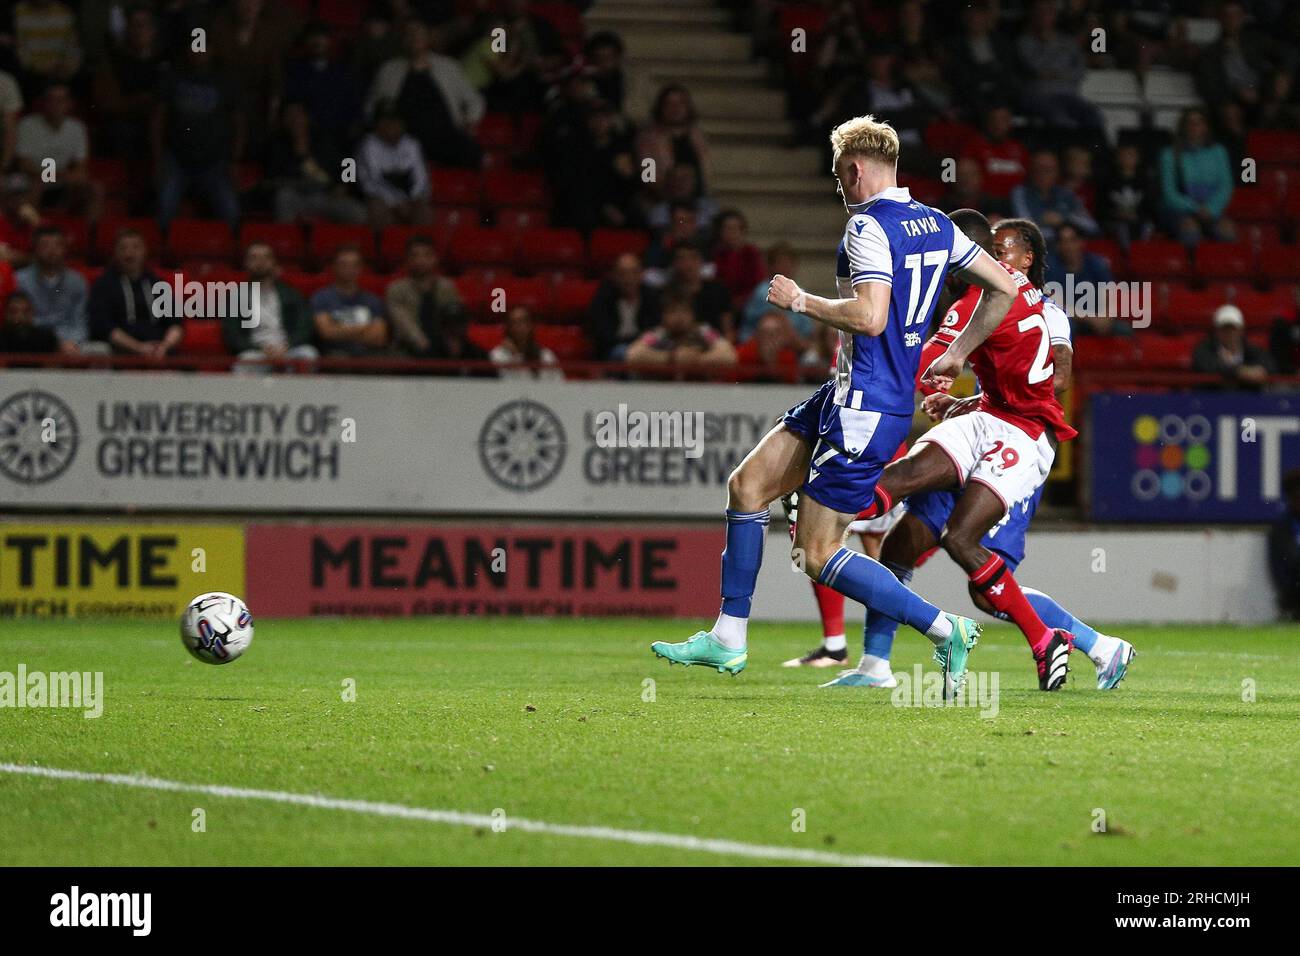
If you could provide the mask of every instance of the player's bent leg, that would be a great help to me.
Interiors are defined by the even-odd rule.
[[[1075,648],[1083,651],[1093,663],[1097,673],[1097,686],[1099,690],[1115,689],[1125,676],[1130,663],[1136,655],[1133,645],[1125,640],[1098,632],[1085,622],[1075,616],[1046,593],[1027,587],[1022,587],[1023,594],[1047,626],[1073,634]]]
[[[895,503],[924,491],[958,487],[961,476],[952,458],[939,446],[922,438],[912,448],[906,456],[890,463],[884,470],[875,488],[873,502],[861,515],[867,519],[888,513]]]
[[[769,503],[796,489],[807,471],[810,448],[805,438],[779,424],[766,434],[729,478],[726,543],[722,558],[721,611],[711,631],[700,631],[682,643],[655,642],[650,647],[656,655],[673,663],[708,666],[735,675],[745,668],[747,660],[747,625],[761,562],[769,517]]]
[[[911,626],[927,636],[944,654],[945,692],[954,695],[964,679],[968,654],[977,642],[981,628],[973,620],[944,612],[911,591],[881,564],[841,544],[843,532],[854,515],[834,511],[806,495],[798,525],[795,554],[796,561],[802,560],[805,573],[872,609]]]
[[[1040,689],[1055,690],[1063,685],[1068,671],[1067,661],[1072,639],[1070,633],[1048,627],[1029,604],[1004,559],[982,546],[983,537],[1005,512],[1006,506],[1002,499],[990,486],[974,481],[965,489],[951,515],[941,543],[952,559],[966,571],[973,587],[994,610],[1016,624],[1029,642],[1038,669]]]

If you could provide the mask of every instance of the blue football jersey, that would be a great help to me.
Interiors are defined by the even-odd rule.
[[[842,297],[853,297],[855,285],[874,281],[892,286],[887,325],[879,336],[856,335],[841,331],[837,358],[835,404],[852,408],[910,415],[913,409],[916,375],[926,332],[949,267],[963,268],[975,259],[980,249],[958,229],[944,213],[913,200],[907,188],[892,187],[853,207],[837,255],[837,292]]]

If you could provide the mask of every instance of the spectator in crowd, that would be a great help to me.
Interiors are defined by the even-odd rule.
[[[362,192],[366,198],[371,224],[381,228],[395,223],[426,224],[431,219],[430,184],[426,165],[418,140],[406,133],[402,115],[393,105],[381,105],[375,115],[374,129],[360,142],[358,164],[358,176]]]
[[[1054,252],[1047,260],[1045,282],[1052,295],[1063,295],[1067,290],[1074,289],[1073,300],[1079,304],[1070,309],[1070,301],[1060,302],[1074,321],[1075,334],[1079,336],[1093,335],[1102,336],[1110,335],[1129,336],[1133,334],[1133,325],[1107,312],[1108,297],[1100,292],[1114,277],[1104,258],[1086,250],[1083,236],[1074,225],[1066,223],[1058,227]],[[1083,289],[1091,290],[1090,300],[1080,295]],[[1092,301],[1090,306],[1081,305],[1086,301]]]
[[[1166,230],[1185,244],[1195,244],[1203,238],[1231,241],[1235,238],[1235,227],[1223,215],[1233,193],[1233,178],[1227,152],[1222,145],[1211,140],[1209,125],[1204,112],[1197,107],[1183,112],[1174,142],[1161,151],[1159,163],[1162,203]]]
[[[1002,199],[1008,198],[1014,188],[1023,182],[1027,171],[1029,155],[1026,147],[1012,136],[1013,113],[1008,105],[992,103],[984,114],[982,132],[967,141],[963,154],[979,163],[983,174],[983,187],[989,194]]]
[[[942,50],[930,40],[933,32],[926,24],[925,0],[903,0],[898,9],[896,46],[904,85],[915,93],[918,107],[928,113],[950,114],[953,106],[953,94],[941,64]]]
[[[17,287],[29,298],[33,313],[33,320],[36,326],[50,329],[57,337],[60,350],[66,353],[77,353],[88,344],[89,332],[87,317],[88,287],[83,275],[65,265],[66,240],[62,230],[52,226],[40,226],[33,232],[33,262],[16,274]]]
[[[245,251],[244,264],[247,282],[252,283],[257,297],[251,327],[245,327],[246,317],[234,314],[223,316],[222,333],[227,350],[238,357],[238,363],[233,370],[240,372],[266,370],[268,360],[316,360],[320,355],[312,343],[313,319],[306,301],[294,288],[278,279],[278,265],[273,248],[265,242],[252,242]]]
[[[355,245],[345,244],[338,247],[334,253],[332,267],[334,282],[312,294],[310,305],[317,339],[324,354],[333,357],[373,357],[383,353],[389,337],[383,302],[377,296],[361,287],[358,283],[364,269],[364,261],[360,251]]]
[[[536,339],[533,319],[528,309],[522,306],[515,306],[507,313],[504,338],[489,354],[490,360],[498,366],[498,376],[504,379],[563,379],[563,372],[557,368],[558,360],[553,351],[539,344]],[[519,367],[521,362],[553,367],[549,368],[533,368]]]
[[[1094,214],[1096,206],[1096,186],[1093,176],[1093,151],[1074,143],[1065,147],[1061,184],[1077,196],[1082,206],[1090,215]]]
[[[690,300],[683,297],[671,297],[664,300],[661,325],[645,333],[627,348],[626,361],[633,366],[659,367],[668,365],[683,367],[712,367],[735,365],[736,355],[734,348],[716,329],[697,320]]]
[[[633,253],[624,253],[615,260],[608,276],[596,290],[588,309],[588,330],[597,358],[609,361],[623,361],[629,344],[646,331],[660,323],[660,298],[657,290],[645,282],[641,263]]]
[[[750,377],[757,381],[772,382],[793,382],[797,380],[800,354],[797,348],[797,339],[784,311],[773,309],[763,315],[759,321],[754,335],[736,349],[737,359],[741,365],[749,367]]]
[[[715,221],[715,239],[713,247],[713,261],[716,279],[727,288],[736,307],[741,307],[757,283],[761,282],[769,275],[762,252],[748,240],[748,223],[742,212],[732,209],[720,213]]]
[[[1219,8],[1219,35],[1214,43],[1202,50],[1197,62],[1195,73],[1198,89],[1205,100],[1214,107],[1227,102],[1234,102],[1252,114],[1259,103],[1267,81],[1274,72],[1291,73],[1295,67],[1295,46],[1247,26],[1245,5],[1239,2],[1226,2]]]
[[[419,143],[426,158],[433,163],[476,168],[481,164],[481,151],[474,138],[474,130],[486,110],[484,97],[468,80],[459,62],[437,51],[442,35],[420,20],[410,18],[403,27],[405,56],[387,61],[377,72],[367,99],[367,112],[373,114],[381,102],[391,102],[402,116],[407,130]]]
[[[639,157],[653,160],[654,178],[649,185],[652,194],[659,194],[676,164],[689,164],[697,170],[697,195],[707,192],[710,175],[708,146],[698,125],[696,111],[688,89],[679,84],[669,84],[660,89],[653,106],[650,123],[642,133],[638,147]]]
[[[12,165],[15,155],[19,117],[24,107],[24,100],[19,86],[12,74],[0,69],[0,171],[8,170]]]
[[[367,4],[362,15],[359,34],[352,39],[349,65],[364,87],[368,89],[381,66],[390,61],[401,57],[403,52],[402,32],[399,25],[395,22],[392,4]]]
[[[136,4],[119,0],[79,0],[77,7],[77,30],[83,61],[92,72],[98,68],[113,49],[124,43],[129,29],[128,21]]]
[[[159,106],[158,91],[165,81],[168,63],[160,44],[155,16],[149,6],[139,5],[131,8],[126,15],[126,28],[121,42],[112,45],[99,62],[93,82],[93,98],[96,110],[103,121],[114,156],[124,158],[138,155],[141,144],[148,141],[152,116]]]
[[[1293,77],[1291,73],[1279,69],[1271,77],[1257,111],[1255,124],[1258,128],[1290,130],[1300,130],[1300,105],[1293,94]]]
[[[352,193],[341,177],[343,154],[334,147],[330,138],[318,135],[306,108],[298,102],[287,102],[282,110],[280,132],[272,141],[267,167],[267,186],[272,190],[275,218],[282,223],[303,219],[319,219],[333,223],[360,224],[367,220],[367,206]]]
[[[3,321],[0,325],[0,353],[11,354],[43,354],[53,353],[60,350],[60,343],[53,330],[35,324],[33,305],[28,295],[21,290],[11,293],[6,302]]]
[[[284,83],[284,103],[299,103],[305,109],[318,136],[333,148],[339,150],[351,140],[361,117],[363,96],[354,71],[335,59],[333,36],[328,24],[315,21],[305,29],[302,39],[303,55],[288,62]]]
[[[694,237],[711,226],[718,212],[718,205],[712,198],[699,191],[698,171],[693,165],[683,163],[675,166],[670,172],[663,191],[662,199],[650,206],[646,216],[646,223],[653,232],[661,232],[673,228],[676,211],[683,206],[691,208],[694,219],[694,231],[690,234]]]
[[[160,223],[166,230],[191,186],[199,191],[215,215],[237,231],[240,211],[233,178],[233,163],[244,153],[245,125],[243,114],[238,108],[238,94],[215,69],[214,54],[187,46],[183,61],[164,83],[152,125],[155,168],[161,171],[158,206]]]
[[[238,107],[246,122],[245,132],[247,153],[255,158],[264,155],[273,119],[278,112],[282,92],[283,64],[291,43],[302,27],[302,17],[292,4],[262,0],[231,0],[213,14],[209,47],[217,53],[219,70],[237,97]]]
[[[1245,335],[1243,313],[1237,306],[1229,303],[1219,307],[1214,314],[1212,331],[1194,350],[1192,358],[1193,372],[1216,375],[1222,377],[1222,387],[1235,390],[1261,390],[1274,370],[1272,360],[1267,352],[1248,340]]]
[[[85,214],[92,219],[97,217],[102,191],[88,176],[88,137],[84,123],[71,115],[73,103],[70,89],[64,84],[54,84],[42,95],[40,112],[26,116],[18,124],[15,150],[18,167],[27,177],[32,202],[39,207],[57,206]]]
[[[963,29],[950,38],[946,47],[945,68],[953,88],[969,115],[978,116],[1004,91],[1014,86],[1016,73],[1015,49],[1011,41],[997,29],[993,4],[984,0],[963,5],[962,14]]]
[[[902,147],[900,158],[904,168],[919,172],[925,165],[927,155],[924,150],[922,134],[928,118],[924,105],[911,87],[902,80],[898,54],[892,49],[877,46],[868,53],[865,66],[865,75],[848,84],[839,101],[837,115],[850,116],[870,113],[894,126]]]
[[[1082,46],[1079,40],[1057,29],[1058,8],[1055,0],[1033,0],[1026,27],[1017,40],[1017,50],[1021,72],[1019,76],[1023,92],[1022,105],[1029,112],[1059,126],[1100,130],[1102,123],[1100,112],[1080,95],[1080,88],[1086,69]]]
[[[1271,527],[1267,534],[1269,567],[1281,616],[1288,620],[1300,620],[1300,469],[1291,469],[1283,475],[1282,488],[1286,511]]]
[[[735,336],[735,312],[731,295],[726,286],[714,279],[706,277],[703,272],[704,257],[700,245],[694,241],[677,244],[673,249],[670,272],[664,298],[682,298],[690,303],[695,317],[699,322],[711,326],[730,340]]]
[[[436,374],[489,378],[497,376],[497,372],[490,359],[489,353],[472,340],[468,333],[468,314],[460,313],[446,318],[425,358],[460,363],[456,367],[441,371]]]
[[[154,288],[160,279],[146,266],[148,251],[146,241],[138,231],[126,228],[117,234],[114,241],[112,261],[91,287],[87,307],[91,340],[108,343],[116,353],[162,358],[175,351],[183,337],[182,317],[177,309],[165,310],[155,300]]]
[[[824,379],[835,366],[839,347],[839,331],[823,323],[817,323],[813,333],[812,341],[800,357],[800,366],[808,372],[811,377],[819,381]]]
[[[508,112],[530,111],[540,108],[546,88],[557,76],[564,63],[564,45],[556,30],[546,18],[529,12],[527,0],[501,0],[499,17],[467,50],[461,60],[470,83],[483,92],[490,109]],[[498,26],[509,39],[504,51],[498,48],[495,30]]]
[[[389,284],[386,291],[386,303],[395,345],[406,353],[415,356],[427,356],[441,337],[441,329],[447,325],[464,325],[465,307],[453,282],[441,274],[439,258],[432,239],[425,235],[415,235],[406,242],[403,275]]]
[[[741,326],[737,337],[740,342],[747,342],[755,333],[762,317],[772,311],[778,311],[785,315],[801,349],[813,336],[815,322],[805,313],[778,309],[766,300],[770,285],[770,277],[765,275],[754,287],[743,307]],[[797,279],[799,268],[799,256],[789,243],[779,242],[769,249],[767,259],[770,273]]]
[[[615,111],[621,113],[624,107],[627,85],[624,69],[624,43],[617,34],[610,31],[598,31],[587,37],[583,55],[597,96],[610,104]]]
[[[940,208],[949,211],[966,208],[979,210],[992,220],[996,217],[1010,217],[1011,205],[1008,199],[994,196],[983,190],[984,173],[981,164],[973,156],[963,156],[956,161],[954,168],[955,180],[940,202]]]
[[[582,128],[566,131],[562,141],[552,141],[552,148],[566,150],[563,155],[552,153],[548,173],[554,195],[556,224],[574,227],[586,232],[598,227],[626,228],[637,224],[640,213],[635,201],[640,184],[639,169],[635,160],[632,132],[607,101],[597,99],[587,102]]]
[[[1270,352],[1276,369],[1280,374],[1293,375],[1300,373],[1300,285],[1292,287],[1292,301],[1289,307],[1274,318],[1270,336]]]
[[[4,191],[0,200],[0,260],[20,267],[28,261],[33,229],[41,224],[40,213],[30,201],[27,187],[22,181],[0,183]]]
[[[1068,222],[1089,237],[1098,233],[1098,226],[1076,194],[1060,183],[1060,165],[1056,154],[1048,150],[1035,152],[1031,160],[1028,181],[1014,188],[1011,198],[1013,215],[1017,217],[1031,219],[1039,225],[1045,239],[1052,241],[1058,228]]]
[[[1134,144],[1126,143],[1117,147],[1114,171],[1103,181],[1098,191],[1098,217],[1104,230],[1126,247],[1134,241],[1148,239],[1155,228],[1155,223],[1159,212],[1156,199],[1157,193],[1154,177],[1142,161],[1140,149]]]
[[[700,218],[694,203],[687,201],[677,201],[672,204],[668,220],[668,229],[656,239],[647,250],[644,259],[645,264],[650,273],[651,284],[662,285],[666,278],[661,273],[670,263],[673,251],[680,244],[699,241],[701,231]]]
[[[14,52],[21,72],[20,79],[29,98],[49,83],[67,83],[76,76],[82,66],[82,54],[73,11],[59,0],[19,0],[13,7],[12,15]]]

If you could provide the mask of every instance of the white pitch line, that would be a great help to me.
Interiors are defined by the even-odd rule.
[[[64,780],[99,783],[169,792],[198,794],[222,798],[255,800],[460,826],[490,829],[501,822],[490,815],[290,792],[181,782],[140,775],[110,774],[6,763],[0,763],[0,773]],[[662,847],[730,856],[843,866],[887,867],[945,865],[881,856],[841,854],[817,850],[744,843],[736,841],[606,827],[560,824],[506,816],[506,831],[519,831]]]

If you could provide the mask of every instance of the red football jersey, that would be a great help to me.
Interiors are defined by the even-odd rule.
[[[1036,440],[1049,426],[1059,441],[1069,440],[1078,434],[1065,419],[1063,409],[1053,389],[1054,370],[1049,331],[1042,307],[1043,295],[1023,274],[1002,264],[1017,283],[1018,292],[1003,322],[969,358],[981,388],[980,409],[1014,424]],[[933,354],[922,358],[923,371],[969,323],[984,291],[973,284],[945,316],[942,325],[927,344],[926,351],[934,346]]]

